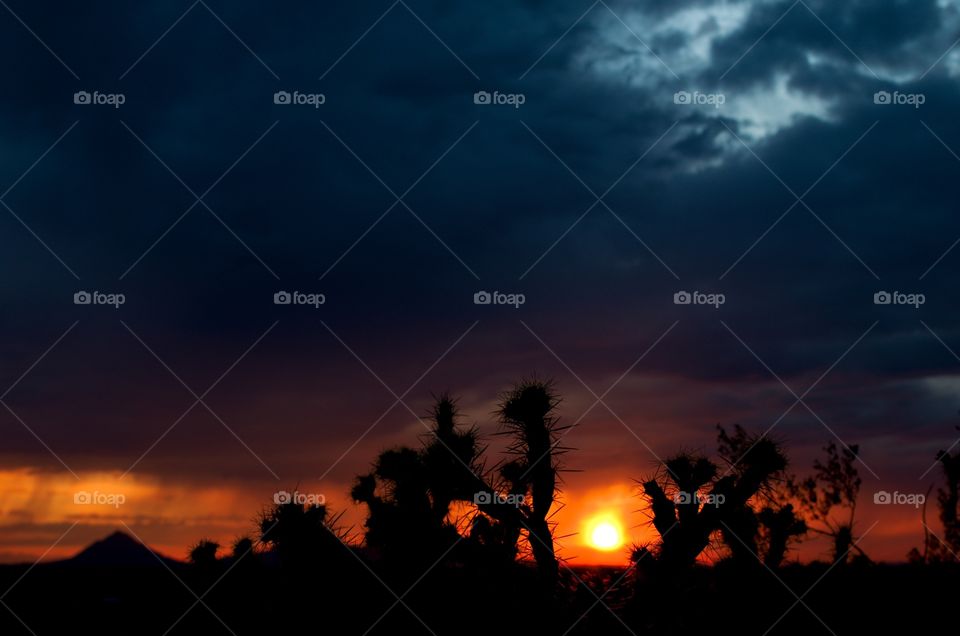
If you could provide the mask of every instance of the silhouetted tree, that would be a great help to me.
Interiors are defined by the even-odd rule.
[[[708,459],[688,453],[682,453],[667,460],[664,464],[667,473],[660,478],[650,479],[642,484],[643,491],[650,504],[653,525],[661,537],[657,558],[659,562],[671,569],[683,568],[693,564],[698,556],[709,544],[711,534],[720,527],[717,518],[710,519],[699,492],[713,480],[717,473],[717,466]]]
[[[722,516],[722,535],[734,558],[752,565],[759,556],[768,567],[777,568],[784,559],[789,543],[805,533],[807,528],[787,499],[785,491],[785,473],[787,458],[777,443],[766,437],[748,434],[741,426],[735,425],[733,433],[729,434],[723,427],[718,426],[718,453],[728,465],[728,471],[737,476],[737,486],[728,493],[722,485],[716,492],[725,494],[727,506]]]
[[[534,379],[521,382],[502,396],[499,411],[500,420],[505,427],[505,432],[514,438],[509,450],[518,458],[504,465],[501,472],[512,494],[528,494],[529,502],[521,507],[532,553],[542,575],[549,581],[557,580],[558,569],[549,517],[557,492],[558,457],[564,451],[556,444],[559,431],[555,412],[560,400],[551,383]]]
[[[559,400],[548,382],[532,380],[519,383],[502,397],[498,412],[503,428],[502,433],[513,438],[508,450],[517,457],[501,466],[496,484],[485,473],[476,427],[465,429],[458,426],[459,413],[455,401],[446,394],[440,395],[431,413],[431,434],[419,450],[405,447],[383,451],[376,461],[371,472],[356,478],[351,494],[354,500],[367,505],[369,513],[365,523],[367,545],[386,560],[423,558],[451,547],[453,543],[465,540],[464,549],[478,549],[482,559],[498,563],[512,562],[516,558],[521,531],[527,530],[531,551],[540,571],[550,583],[557,580],[558,568],[549,520],[557,489],[558,456],[564,451],[555,443],[559,429],[555,412]],[[463,536],[449,515],[455,503],[475,504],[477,511]],[[504,496],[523,498],[523,503],[504,503]]]
[[[385,451],[378,457],[370,473],[358,476],[351,491],[353,500],[367,505],[369,514],[365,522],[365,543],[378,555],[389,562],[408,562],[412,560],[431,560],[461,538],[449,517],[452,504],[461,501],[473,501],[474,493],[488,489],[480,476],[479,449],[476,428],[461,430],[457,424],[459,414],[454,400],[444,393],[438,398],[431,414],[432,424],[430,436],[421,449],[402,447]]]
[[[818,459],[814,462],[814,475],[798,482],[793,476],[788,481],[789,492],[798,502],[803,511],[815,525],[808,525],[810,530],[830,537],[833,543],[833,561],[847,562],[851,557],[851,553],[856,552],[864,559],[868,558],[866,554],[857,544],[854,530],[857,499],[862,482],[856,466],[859,449],[858,445],[839,447],[832,441],[823,448],[826,456],[825,462]]]
[[[262,513],[259,520],[260,541],[274,551],[282,564],[292,569],[307,569],[322,561],[340,557],[343,553],[342,537],[335,525],[340,516],[331,517],[326,505],[311,505],[290,501],[275,504]]]
[[[447,520],[451,507],[455,502],[472,501],[478,490],[487,486],[479,476],[483,470],[479,460],[482,451],[478,442],[478,432],[476,426],[461,431],[457,424],[460,414],[455,402],[448,394],[444,393],[437,400],[431,414],[433,423],[432,433],[421,454],[421,458],[425,472],[433,519],[436,524],[442,524]]]
[[[653,525],[662,538],[656,559],[670,569],[681,569],[692,565],[700,554],[709,544],[714,533],[719,531],[735,560],[751,566],[757,563],[759,522],[757,514],[751,506],[751,500],[759,493],[770,488],[773,481],[786,467],[786,457],[776,443],[764,437],[751,436],[738,426],[731,436],[722,427],[718,427],[718,439],[720,454],[729,464],[728,470],[720,477],[715,463],[704,457],[684,452],[664,462],[662,474],[641,484],[650,505]]]

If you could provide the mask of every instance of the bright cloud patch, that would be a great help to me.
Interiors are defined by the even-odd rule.
[[[641,11],[619,12],[616,16],[608,11],[597,11],[594,17],[597,31],[602,37],[595,40],[582,52],[577,61],[580,66],[600,75],[618,78],[633,85],[647,86],[660,80],[675,79],[674,74],[681,76],[695,74],[709,68],[711,61],[711,49],[714,41],[735,32],[744,23],[749,11],[748,2],[725,3],[683,9],[665,18],[651,16]]]

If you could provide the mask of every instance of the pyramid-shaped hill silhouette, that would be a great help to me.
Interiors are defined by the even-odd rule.
[[[161,567],[165,564],[171,566],[180,564],[180,562],[154,551],[136,539],[121,531],[117,531],[101,540],[96,541],[71,558],[61,562],[65,565],[119,567]]]

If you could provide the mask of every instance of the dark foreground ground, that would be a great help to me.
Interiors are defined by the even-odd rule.
[[[627,634],[846,635],[940,632],[957,633],[960,571],[954,566],[874,565],[830,567],[826,564],[787,567],[774,574],[760,567],[752,572],[735,572],[724,567],[704,568],[672,580],[644,580],[621,569],[580,568],[563,571],[561,582],[553,592],[546,591],[534,570],[519,565],[509,573],[441,566],[426,574],[407,572],[392,575],[348,554],[343,561],[304,568],[282,568],[262,557],[221,561],[204,568],[171,561],[128,565],[65,562],[34,567],[14,566],[0,567],[0,589],[8,590],[0,606],[1,635],[120,634],[130,635],[197,634],[389,634],[393,636],[424,634],[510,634],[603,635]]]

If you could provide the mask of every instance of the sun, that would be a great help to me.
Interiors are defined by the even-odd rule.
[[[589,545],[595,549],[602,551],[612,551],[621,547],[624,542],[622,530],[618,520],[608,515],[596,517],[588,521],[586,534]]]

